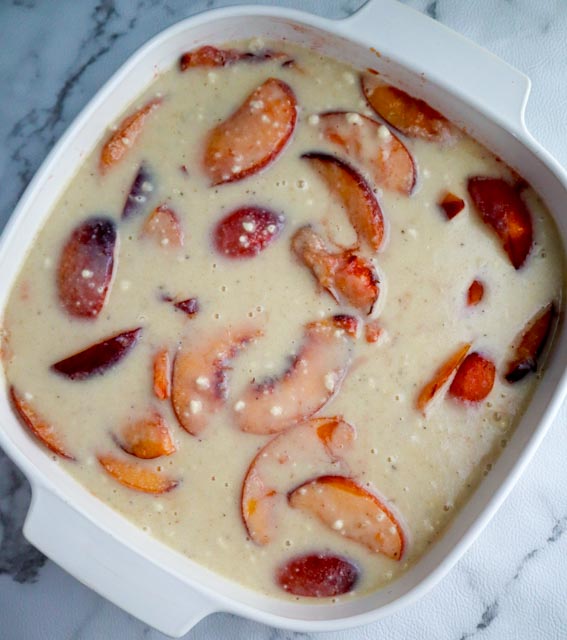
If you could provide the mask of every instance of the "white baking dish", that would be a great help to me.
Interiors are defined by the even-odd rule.
[[[286,38],[365,68],[371,66],[389,75],[404,88],[430,102],[525,176],[544,198],[555,219],[565,246],[567,242],[567,218],[563,212],[567,197],[567,174],[533,139],[525,128],[523,116],[530,85],[528,78],[485,51],[424,16],[391,0],[373,0],[347,20],[333,21],[275,7],[243,7],[212,11],[182,22],[161,33],[138,51],[110,80],[81,113],[44,162],[19,203],[3,235],[0,247],[0,307],[4,306],[11,287],[35,235],[85,155],[89,153],[105,129],[160,72],[175,64],[181,52],[200,45],[250,37]],[[180,637],[205,616],[216,611],[229,611],[275,626],[304,631],[336,630],[371,622],[410,603],[431,588],[463,554],[503,501],[536,449],[566,394],[567,333],[560,329],[543,380],[509,444],[491,472],[439,542],[408,573],[386,589],[355,601],[329,605],[291,603],[264,597],[208,571],[151,538],[93,496],[53,461],[51,456],[29,436],[13,415],[4,386],[0,392],[0,444],[31,481],[33,498],[23,531],[28,540],[78,579],[146,623],[170,635]]]

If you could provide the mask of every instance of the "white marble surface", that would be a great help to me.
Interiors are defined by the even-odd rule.
[[[567,450],[566,405],[523,478],[487,529],[449,575],[419,603],[396,615],[367,627],[346,632],[322,634],[320,640],[413,639],[552,639],[567,638],[567,480],[565,460]],[[0,4],[0,87],[0,227],[4,224],[26,184],[63,130],[111,73],[146,39],[179,19],[210,7],[239,3],[235,0],[3,0]],[[24,542],[21,527],[30,496],[26,481],[0,451],[0,639],[27,640],[163,639],[162,635],[139,622],[88,590]],[[528,74],[534,82],[528,110],[528,125],[535,136],[567,167],[567,1],[560,0],[406,0],[408,4],[477,41]],[[285,640],[312,636],[279,631],[232,616],[217,614],[201,622],[189,635],[194,639]],[[341,18],[363,4],[363,0],[278,0],[273,2]]]

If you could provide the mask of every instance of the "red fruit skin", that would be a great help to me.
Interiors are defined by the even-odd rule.
[[[174,303],[174,307],[189,316],[195,316],[199,312],[200,308],[198,298],[190,298]]]
[[[449,220],[453,219],[457,215],[464,209],[465,205],[464,200],[460,198],[451,192],[447,192],[438,204],[445,214]]]
[[[557,314],[557,310],[554,303],[552,302],[530,319],[517,339],[512,359],[506,365],[505,379],[510,383],[514,383],[520,381],[529,373],[537,370],[538,361],[553,330]]]
[[[192,51],[182,54],[179,63],[180,70],[185,71],[190,68],[204,68],[225,67],[241,61],[251,63],[257,63],[272,60],[278,58],[286,57],[286,54],[272,51],[268,49],[254,53],[250,52],[244,52],[233,49],[219,49],[210,45],[206,45]]]
[[[482,282],[475,279],[471,284],[468,290],[467,295],[467,306],[475,306],[479,304],[482,300],[484,296],[484,286]]]
[[[61,253],[57,270],[57,288],[60,304],[68,314],[74,317],[88,319],[96,318],[104,306],[112,279],[114,267],[114,256],[117,239],[116,225],[111,219],[102,217],[93,217],[79,224],[70,235]]]
[[[213,243],[216,250],[219,254],[232,259],[238,259],[254,257],[264,250],[278,238],[284,228],[285,222],[284,216],[264,208],[251,206],[240,208],[232,212],[219,221],[213,231]],[[253,228],[247,231],[246,227]]]
[[[52,365],[50,369],[74,381],[84,380],[96,375],[102,374],[115,365],[127,355],[136,344],[142,332],[142,327],[118,334],[91,346],[86,349]]]
[[[502,179],[479,177],[473,177],[468,180],[468,190],[476,209],[484,223],[491,227],[498,237],[512,264],[516,270],[523,265],[532,247],[533,235],[531,216],[526,206],[517,191],[512,186]]]
[[[449,389],[449,394],[455,398],[462,401],[475,403],[484,400],[490,393],[494,385],[496,369],[492,361],[476,352],[473,352],[467,356],[458,369]]]
[[[126,220],[143,212],[154,188],[154,177],[146,163],[142,162],[132,183],[122,211],[122,219]]]
[[[283,590],[297,596],[316,598],[325,598],[338,596],[347,593],[353,589],[359,577],[359,570],[353,563],[343,557],[324,553],[313,553],[294,558],[281,565],[276,572],[276,581]]]

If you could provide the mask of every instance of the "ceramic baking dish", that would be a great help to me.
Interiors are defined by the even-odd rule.
[[[335,21],[274,7],[241,7],[213,11],[185,20],[159,34],[130,58],[89,103],[48,156],[19,203],[3,235],[0,247],[0,309],[5,305],[9,291],[35,235],[85,155],[90,152],[104,131],[159,73],[175,64],[181,52],[200,45],[253,37],[288,39],[364,68],[372,66],[393,79],[401,87],[429,102],[491,149],[527,179],[542,196],[554,216],[565,247],[567,239],[567,174],[531,137],[524,125],[524,110],[530,87],[528,78],[485,51],[428,18],[392,0],[373,0],[346,20]],[[219,610],[236,613],[274,626],[305,631],[336,630],[371,622],[410,603],[430,589],[458,560],[494,514],[536,450],[566,394],[567,333],[560,328],[543,379],[507,447],[487,477],[441,539],[413,568],[386,589],[356,600],[335,604],[301,604],[268,598],[225,579],[186,558],[146,534],[96,498],[68,474],[22,428],[12,412],[4,384],[0,392],[0,445],[24,472],[32,485],[32,502],[23,531],[28,540],[75,577],[139,619],[169,635],[180,637],[206,615]]]

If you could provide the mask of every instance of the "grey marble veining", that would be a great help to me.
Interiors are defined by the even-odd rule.
[[[327,640],[414,639],[563,639],[567,637],[567,480],[565,470],[567,410],[565,406],[525,475],[490,525],[449,575],[421,601],[392,617],[361,629],[317,636],[279,631],[226,614],[217,614],[201,622],[189,635],[193,640],[245,638],[251,640],[289,640],[298,638]],[[0,228],[5,224],[19,196],[52,146],[92,95],[132,52],[151,36],[180,19],[208,8],[240,3],[236,0],[81,0],[4,0],[0,5],[0,87]],[[102,638],[126,640],[162,640],[164,636],[135,620],[89,590],[46,559],[22,539],[21,529],[29,501],[29,485],[12,463],[0,451],[0,640],[98,640]],[[528,74],[534,83],[526,119],[533,134],[567,167],[567,1],[558,0],[410,0],[406,3],[480,43]],[[279,0],[280,4],[339,18],[349,14],[363,4],[363,0]]]

